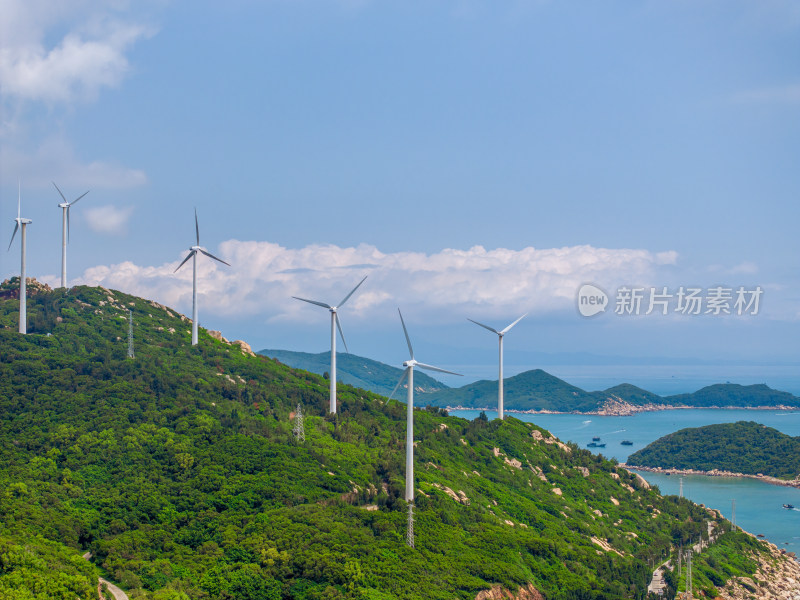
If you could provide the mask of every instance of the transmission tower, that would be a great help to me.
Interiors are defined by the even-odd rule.
[[[408,546],[415,549],[414,537],[415,539],[414,530],[414,519],[413,510],[414,506],[411,502],[408,505],[408,515],[407,532],[406,541]]]
[[[687,551],[686,578],[686,590],[689,598],[693,597],[692,596],[692,550],[691,548]]]
[[[293,433],[295,437],[298,442],[305,442],[304,421],[301,406],[298,402],[295,415]]]
[[[133,327],[133,317],[132,310],[129,310],[129,320],[128,343],[128,350],[127,355],[129,359],[133,359],[134,357]]]

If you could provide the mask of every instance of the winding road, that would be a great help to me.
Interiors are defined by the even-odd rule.
[[[98,580],[98,598],[102,600],[103,597],[101,593],[101,589],[104,584],[116,600],[129,600],[127,594],[118,587],[104,578],[100,577]],[[91,552],[87,552],[81,556],[86,560],[90,560],[92,556]]]

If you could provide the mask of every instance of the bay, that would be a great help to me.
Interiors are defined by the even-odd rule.
[[[790,436],[800,436],[800,411],[695,409],[683,409],[639,413],[629,416],[608,416],[561,414],[528,414],[508,413],[508,415],[541,426],[563,441],[572,441],[585,449],[594,437],[600,437],[606,448],[587,448],[624,463],[630,454],[663,436],[683,428],[741,421],[753,421],[772,427]],[[736,500],[736,524],[752,534],[763,534],[768,540],[782,548],[800,553],[800,510],[789,510],[782,508],[783,503],[800,507],[800,489],[773,485],[752,479],[699,476],[684,476],[684,496],[695,502],[721,511],[726,518],[731,518],[732,500]],[[665,494],[679,494],[679,476],[640,472],[643,477]],[[470,419],[476,418],[481,411],[459,410],[451,411],[452,415]],[[490,419],[496,418],[496,411],[486,411]],[[633,443],[629,446],[620,444],[624,439]]]

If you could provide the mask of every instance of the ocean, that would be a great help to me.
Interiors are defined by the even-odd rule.
[[[792,436],[800,436],[800,411],[686,409],[638,413],[631,416],[605,416],[564,414],[554,415],[508,414],[524,421],[532,422],[546,429],[562,440],[575,442],[584,448],[595,437],[600,437],[606,448],[589,449],[624,463],[630,454],[664,435],[684,428],[740,421],[753,421],[772,427]],[[732,500],[736,500],[736,524],[752,534],[761,534],[780,547],[800,554],[800,510],[787,510],[781,506],[788,503],[800,508],[800,489],[773,485],[752,479],[697,476],[684,476],[684,496],[695,502],[720,510],[727,519],[732,517]],[[665,494],[679,494],[679,477],[642,472],[642,476]],[[477,417],[480,411],[451,411],[452,415],[470,419]],[[497,417],[495,411],[487,411],[489,419]],[[632,446],[620,445],[623,440],[632,441]]]

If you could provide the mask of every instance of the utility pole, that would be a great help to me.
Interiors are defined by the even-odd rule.
[[[686,590],[690,599],[692,596],[692,549],[690,548],[687,554],[687,567],[686,586]]]

